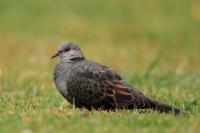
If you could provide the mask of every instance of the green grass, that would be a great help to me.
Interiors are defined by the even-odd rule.
[[[9,132],[26,133],[39,132],[43,133],[48,132],[116,132],[153,132],[157,133],[168,132],[180,133],[196,132],[200,130],[200,64],[200,42],[199,38],[200,32],[200,17],[199,15],[200,3],[196,0],[189,1],[185,0],[173,0],[163,1],[155,0],[142,2],[139,0],[127,0],[119,1],[107,0],[95,1],[91,0],[79,1],[71,1],[59,0],[55,1],[43,0],[44,1],[37,0],[25,1],[1,0],[0,3],[0,109],[0,132],[5,133]],[[91,59],[111,67],[120,73],[126,81],[134,85],[146,94],[156,99],[187,110],[188,114],[177,116],[170,114],[160,114],[156,112],[148,111],[142,114],[140,110],[125,111],[127,110],[119,110],[115,112],[93,111],[89,112],[85,110],[73,109],[69,103],[61,97],[54,85],[52,77],[52,70],[57,61],[49,59],[57,49],[57,45],[64,40],[71,40],[79,43],[87,58]]]

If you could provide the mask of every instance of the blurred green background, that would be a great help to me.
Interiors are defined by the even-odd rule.
[[[0,98],[0,132],[12,132],[14,128],[18,132],[53,132],[58,131],[62,132],[69,131],[98,132],[122,132],[139,131],[146,132],[150,131],[157,132],[194,132],[200,129],[199,117],[200,105],[199,95],[200,79],[200,4],[199,0],[170,0],[166,1],[154,0],[149,1],[133,0],[102,0],[100,1],[88,0],[83,1],[79,0],[28,0],[0,0]],[[72,110],[67,103],[56,90],[52,78],[52,70],[57,61],[49,59],[57,49],[60,43],[66,40],[76,42],[80,45],[87,58],[111,67],[120,73],[129,83],[134,84],[144,92],[152,97],[178,106],[189,111],[190,116],[177,117],[155,113],[141,114],[137,112],[132,112],[120,111],[115,113],[111,112],[99,112],[93,111],[86,117],[79,114],[83,113],[78,109]]]

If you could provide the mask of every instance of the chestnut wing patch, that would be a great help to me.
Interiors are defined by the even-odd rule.
[[[108,87],[110,88],[106,88],[106,99],[110,99],[109,100],[108,102],[114,104],[118,106],[124,107],[133,103],[134,98],[131,91],[129,87],[125,86],[122,82],[119,81],[121,80],[113,80],[113,81],[109,83],[112,85]]]

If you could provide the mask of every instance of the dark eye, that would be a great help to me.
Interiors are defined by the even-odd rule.
[[[66,52],[70,51],[70,48],[68,47],[63,50]]]

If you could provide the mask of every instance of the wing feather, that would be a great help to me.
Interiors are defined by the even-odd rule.
[[[121,77],[114,71],[105,66],[95,63],[96,62],[86,61],[88,62],[84,62],[84,64],[79,64],[81,65],[76,68],[75,67],[73,73],[77,74],[79,76],[79,82],[85,85],[81,85],[76,88],[80,87],[79,88],[79,92],[77,92],[77,97],[82,104],[94,105],[105,106],[103,105],[109,106],[121,108],[123,108],[131,104],[133,104],[134,96],[133,98],[132,92],[130,86],[128,86],[123,82]],[[81,92],[86,89],[87,89],[94,92],[91,93],[95,94],[93,96],[89,95],[87,95],[87,99],[81,94],[85,94],[88,92]],[[75,82],[78,81],[76,78],[72,81],[76,84]]]

